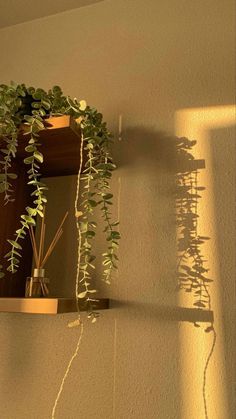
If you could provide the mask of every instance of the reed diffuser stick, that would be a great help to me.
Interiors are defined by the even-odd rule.
[[[29,231],[31,242],[31,243],[33,250],[35,264],[37,268],[38,269],[43,268],[49,257],[53,251],[58,241],[63,233],[63,232],[62,228],[66,219],[68,215],[68,210],[65,214],[52,240],[45,254],[44,256],[44,254],[45,232],[46,234],[45,213],[45,209],[44,207],[43,213],[43,217],[42,217],[40,233],[39,246],[39,250],[37,247],[34,231],[32,226],[31,225]]]
[[[39,251],[39,264],[38,268],[40,267],[42,259],[43,251],[43,246],[45,230],[45,207],[44,205],[43,212],[43,216],[41,222],[40,238]]]
[[[42,251],[41,255],[42,254],[41,260],[42,262],[44,251],[45,237],[46,228],[46,224],[44,222],[43,226],[42,239]]]
[[[42,267],[45,265],[46,261],[52,252],[54,248],[57,243],[63,232],[62,228],[66,219],[68,215],[68,211],[67,211],[64,216],[57,230],[53,239],[50,244],[45,256],[42,262]]]
[[[43,268],[47,260],[51,254],[55,247],[58,241],[63,233],[63,232],[62,228],[55,236],[49,247],[47,252],[42,262],[41,267]]]
[[[29,231],[30,231],[30,236],[32,241],[32,245],[34,257],[36,266],[39,267],[39,257],[37,249],[36,241],[33,228],[31,224]]]
[[[60,225],[59,226],[57,231],[56,234],[61,230],[64,223],[67,217],[69,212],[67,211],[64,216],[62,220]]]

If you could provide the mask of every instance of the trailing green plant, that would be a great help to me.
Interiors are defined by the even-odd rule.
[[[91,274],[94,268],[95,255],[93,249],[93,241],[96,234],[97,223],[92,219],[95,207],[99,207],[104,221],[104,231],[108,245],[107,251],[103,255],[103,262],[104,268],[103,279],[109,284],[113,270],[117,268],[117,251],[120,235],[117,229],[118,222],[112,222],[110,208],[113,196],[109,184],[115,166],[112,160],[110,150],[112,139],[102,115],[97,110],[86,105],[84,100],[80,101],[64,95],[60,87],[55,86],[47,92],[41,88],[27,87],[23,84],[12,83],[8,85],[0,84],[0,144],[1,148],[0,173],[0,191],[4,196],[5,205],[14,200],[14,193],[13,182],[17,176],[12,169],[12,161],[16,159],[19,139],[23,129],[28,142],[25,150],[28,154],[23,161],[28,168],[28,184],[32,189],[33,204],[27,207],[22,215],[14,237],[7,239],[11,249],[5,256],[9,263],[7,270],[14,274],[17,270],[21,259],[22,242],[25,237],[30,226],[35,226],[37,216],[43,217],[43,209],[47,201],[46,193],[47,187],[41,180],[40,168],[44,159],[41,149],[40,131],[45,130],[45,119],[52,116],[69,115],[79,120],[82,134],[81,153],[85,155],[81,160],[81,166],[78,181],[82,185],[81,204],[77,201],[75,206],[79,244],[78,266],[79,270],[78,277],[77,298],[85,299],[89,307],[89,315],[96,319],[97,313],[93,313],[93,295],[97,292],[91,286]],[[0,264],[0,279],[4,275]]]

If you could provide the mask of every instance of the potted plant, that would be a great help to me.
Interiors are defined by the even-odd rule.
[[[110,211],[113,195],[110,190],[109,183],[115,166],[112,160],[110,149],[112,142],[111,136],[101,114],[95,109],[88,106],[84,100],[79,101],[63,94],[60,86],[55,86],[47,92],[41,88],[27,87],[23,84],[12,83],[8,85],[0,84],[0,142],[1,146],[0,175],[0,193],[4,195],[4,201],[5,205],[14,200],[14,189],[12,185],[17,176],[12,168],[12,164],[17,157],[21,131],[27,140],[25,149],[27,155],[24,159],[28,177],[27,184],[32,190],[31,194],[33,198],[32,205],[26,207],[19,221],[19,227],[15,233],[15,237],[8,237],[9,250],[5,256],[8,262],[7,270],[13,274],[17,272],[20,262],[22,248],[24,239],[29,231],[36,223],[36,217],[44,218],[44,208],[47,201],[46,186],[41,180],[40,169],[44,162],[44,158],[41,147],[40,132],[45,130],[47,118],[63,115],[69,115],[75,119],[80,126],[81,132],[80,163],[75,201],[75,210],[76,226],[78,234],[78,254],[76,284],[76,298],[85,299],[90,317],[95,321],[98,314],[92,310],[95,291],[91,285],[91,276],[94,266],[95,255],[93,249],[93,241],[96,234],[96,223],[93,219],[94,208],[99,206],[104,223],[104,232],[108,247],[107,251],[103,254],[103,278],[105,282],[110,283],[112,272],[116,267],[118,242],[121,237],[116,227],[119,223],[112,221]],[[0,264],[0,278],[5,275]]]

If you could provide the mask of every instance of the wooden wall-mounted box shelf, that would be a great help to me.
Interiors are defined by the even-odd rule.
[[[0,312],[8,312],[34,314],[57,314],[77,312],[76,300],[72,298],[0,298]],[[109,299],[98,299],[98,301],[93,303],[94,310],[104,310],[109,308]],[[80,301],[79,304],[80,311],[86,311],[86,307],[83,301]]]
[[[4,255],[11,249],[6,239],[13,239],[15,231],[20,227],[20,216],[25,213],[25,207],[31,204],[32,199],[30,195],[33,189],[27,185],[27,173],[28,167],[23,162],[24,158],[29,155],[25,150],[28,140],[28,135],[23,135],[24,126],[18,140],[19,145],[13,171],[18,174],[18,178],[14,182],[14,194],[15,202],[4,205],[2,193],[0,196],[0,263],[4,265],[5,277],[0,282],[0,300],[0,312],[49,313],[54,314],[59,313],[76,311],[76,307],[75,300],[70,298],[24,298],[25,288],[25,283],[27,276],[31,276],[32,260],[32,250],[29,237],[24,238],[22,254],[22,262],[16,274],[12,274],[6,271],[7,264]],[[44,157],[44,161],[40,168],[40,172],[43,177],[72,175],[78,173],[80,162],[80,156],[81,136],[80,127],[72,117],[65,115],[63,116],[53,117],[45,120],[46,129],[40,132],[40,136],[41,150]],[[107,309],[109,305],[109,301],[105,299],[100,299],[95,309]],[[80,302],[81,307],[83,310],[83,302]],[[2,145],[0,141],[0,149]]]
[[[14,239],[14,233],[20,226],[20,216],[25,213],[25,207],[31,204],[32,200],[31,193],[33,188],[28,185],[27,171],[29,168],[23,162],[24,158],[29,155],[25,150],[28,140],[28,135],[23,135],[24,127],[22,127],[22,133],[19,137],[18,141],[19,145],[16,157],[12,171],[18,175],[18,178],[13,182],[15,202],[11,202],[4,206],[3,194],[0,195],[0,263],[4,265],[5,276],[0,282],[0,297],[24,297],[25,281],[27,276],[31,276],[32,258],[32,251],[29,236],[24,239],[22,254],[22,262],[16,275],[6,272],[7,262],[4,256],[11,248],[6,239]],[[45,120],[46,129],[40,132],[41,149],[44,156],[44,161],[40,168],[40,172],[43,177],[70,175],[77,174],[80,162],[80,148],[81,142],[80,127],[72,117],[65,115],[66,116],[53,117]]]
[[[80,140],[81,136],[80,127],[73,118],[68,115],[48,118],[45,122],[46,129],[40,132],[41,151],[44,157],[44,161],[40,168],[40,173],[42,173],[42,177],[63,176],[77,174],[79,166],[80,146],[81,142]],[[29,155],[25,150],[25,148],[28,142],[28,136],[22,134],[19,139],[19,146],[17,156],[23,163],[23,159]]]

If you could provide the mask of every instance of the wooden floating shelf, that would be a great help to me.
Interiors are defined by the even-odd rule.
[[[73,298],[0,298],[0,312],[12,313],[39,314],[57,314],[77,312],[76,304],[76,300]],[[94,310],[102,310],[109,309],[109,299],[98,299],[98,301],[94,303]],[[79,304],[80,311],[86,311],[85,302],[81,301]]]

